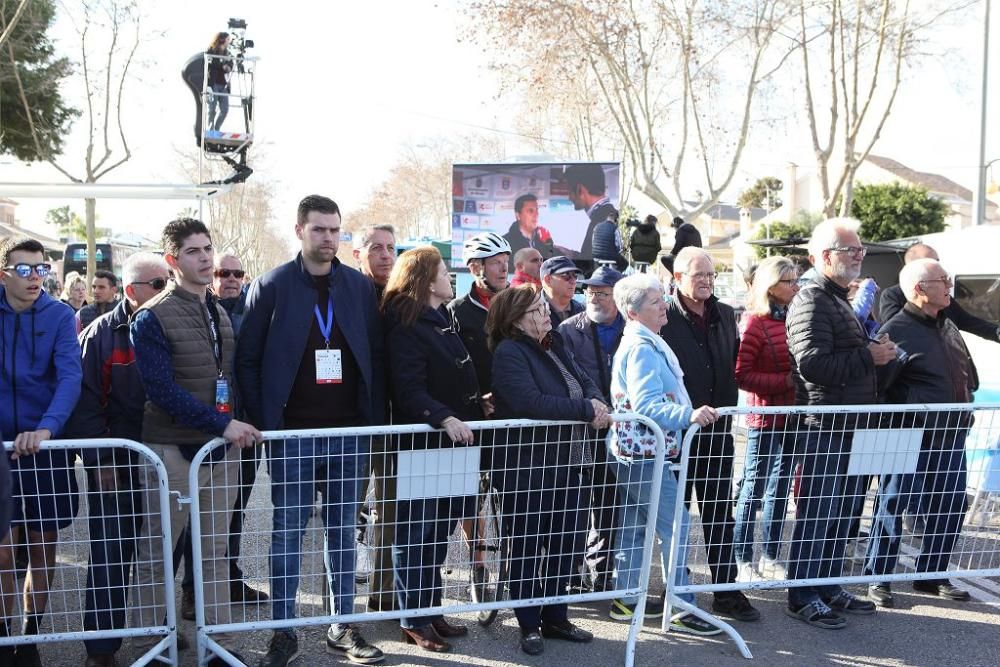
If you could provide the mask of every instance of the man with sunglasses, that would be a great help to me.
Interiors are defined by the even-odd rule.
[[[0,598],[0,636],[11,635],[10,621],[17,609],[8,606],[15,596],[12,538],[20,541],[22,531],[28,530],[29,572],[25,579],[22,635],[37,634],[46,606],[54,567],[58,531],[72,523],[79,506],[78,488],[71,461],[75,455],[68,451],[43,448],[42,443],[61,435],[80,394],[81,368],[73,309],[47,295],[41,285],[52,269],[45,259],[43,246],[36,240],[15,236],[0,243],[0,433],[14,438],[14,451],[8,455],[13,473],[13,513],[11,529],[0,543],[0,587],[6,594]],[[0,665],[42,665],[36,645],[30,643],[16,647],[0,647]]]
[[[243,530],[244,510],[253,488],[262,451],[256,448],[245,448],[241,453],[239,491],[230,524],[228,556],[230,572],[230,594],[232,603],[261,603],[270,599],[267,594],[248,585],[244,579],[244,574],[238,564]],[[222,253],[215,256],[212,290],[219,299],[219,303],[228,314],[238,343],[240,328],[244,315],[248,285],[245,280],[246,275],[241,260],[233,253]],[[185,577],[183,581],[182,612],[185,618],[193,617],[194,610],[193,581],[192,568],[185,568]],[[185,557],[190,556],[190,543],[188,538]]]
[[[143,251],[129,256],[122,267],[124,297],[113,310],[99,317],[81,333],[79,338],[83,368],[83,377],[80,398],[66,429],[67,436],[77,438],[122,438],[141,442],[143,414],[146,396],[135,362],[135,353],[130,340],[129,325],[135,311],[167,286],[168,267],[162,256]],[[130,449],[110,448],[83,449],[81,455],[86,470],[90,548],[84,630],[111,630],[126,628],[127,591],[136,538],[143,510],[137,476],[139,459]],[[122,642],[121,638],[85,639],[87,655],[86,667],[111,667]]]
[[[584,305],[574,300],[577,284],[580,274],[580,270],[575,263],[564,256],[555,256],[542,263],[540,274],[544,299],[549,304],[552,329],[557,330],[563,321],[580,313],[584,312]]]

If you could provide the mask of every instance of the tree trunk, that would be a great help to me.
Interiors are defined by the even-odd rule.
[[[87,257],[86,270],[87,274],[86,279],[88,297],[91,301],[93,297],[92,290],[93,277],[96,270],[96,234],[95,230],[96,220],[96,199],[90,198],[85,199],[85,212]]]

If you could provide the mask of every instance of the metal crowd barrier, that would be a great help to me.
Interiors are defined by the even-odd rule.
[[[684,489],[685,503],[677,503],[674,520],[675,536],[686,511],[691,518],[689,539],[671,544],[671,564],[685,553],[691,576],[687,585],[667,587],[671,594],[881,583],[927,579],[997,577],[1000,573],[1000,512],[985,484],[987,468],[1000,452],[1000,404],[933,404],[719,409],[720,420],[708,428],[689,428],[681,450],[679,486]],[[729,624],[718,622],[748,659],[752,656],[741,636]]]
[[[649,513],[635,585],[620,590],[621,568],[614,578],[614,544],[593,539],[588,528],[603,514],[613,526],[636,507],[623,500],[614,479],[599,476],[607,455],[604,437],[581,423],[516,420],[469,422],[476,436],[473,446],[452,446],[443,432],[420,425],[343,428],[265,433],[263,460],[243,513],[240,533],[232,532],[228,509],[241,490],[238,457],[218,439],[205,444],[192,461],[189,478],[199,665],[215,655],[234,667],[241,664],[231,652],[251,640],[263,652],[270,634],[261,632],[238,643],[233,633],[449,614],[475,614],[480,625],[489,625],[501,610],[563,603],[578,604],[627,596],[638,598],[626,642],[625,665],[632,665],[647,594],[664,451],[662,433],[651,420],[634,415],[616,415],[617,420],[644,423],[657,443]],[[226,592],[239,574],[249,586],[271,595],[264,604],[230,604]],[[608,573],[599,586],[572,588],[580,569]],[[394,609],[393,580],[406,591],[406,610]],[[227,564],[230,538],[239,544],[239,560]],[[544,549],[547,555],[540,575],[535,552]],[[589,536],[592,565],[587,566]]]
[[[162,461],[146,446],[126,439],[47,440],[36,455],[22,457],[11,464],[15,487],[24,493],[13,498],[15,520],[0,549],[0,619],[7,623],[12,636],[0,636],[0,650],[36,643],[44,665],[57,661],[52,642],[83,641],[103,652],[116,652],[124,638],[131,638],[132,665],[146,665],[155,661],[177,664],[177,643],[173,577],[164,575],[163,564],[172,562],[167,475]],[[49,567],[52,575],[46,602],[41,600],[37,586],[31,599],[34,608],[46,604],[35,635],[23,632],[23,625],[29,622],[22,597],[29,560]],[[143,527],[158,524],[164,528],[144,536]],[[157,607],[146,606],[139,600],[157,598]],[[12,452],[12,443],[4,442],[4,450]],[[19,523],[18,518],[27,518],[29,524]]]

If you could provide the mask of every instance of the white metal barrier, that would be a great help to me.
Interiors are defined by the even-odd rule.
[[[788,588],[790,608],[815,597],[827,603],[840,585],[998,576],[1000,572],[1000,514],[994,506],[982,504],[977,522],[967,520],[969,465],[1000,449],[1000,404],[933,404],[719,409],[720,420],[708,428],[690,427],[682,445],[679,482],[686,501],[675,506],[675,533],[688,512],[691,520],[689,539],[671,544],[671,564],[684,555],[691,573],[688,584],[667,587],[672,594]],[[768,425],[752,429],[731,428],[736,417],[763,416]],[[753,657],[742,638],[730,625],[720,624],[747,658]]]
[[[134,666],[160,662],[177,665],[177,650],[173,576],[164,576],[163,564],[173,561],[169,521],[163,521],[171,502],[163,463],[147,446],[125,439],[46,440],[37,454],[22,457],[12,465],[14,523],[0,547],[0,622],[6,622],[11,636],[0,636],[0,664],[5,664],[12,648],[66,641],[85,641],[89,652],[115,653],[125,638],[132,638]],[[156,615],[137,600],[147,591],[155,590],[161,602]],[[44,646],[39,649],[43,664],[55,663],[56,655]],[[143,536],[143,526],[153,522],[163,524],[163,531]],[[18,544],[23,542],[27,558],[21,561]],[[30,588],[24,570],[32,570]],[[22,593],[32,609],[24,610]],[[12,443],[6,442],[5,451],[12,452]],[[150,571],[159,571],[159,577],[149,577]]]
[[[615,415],[616,420],[641,422],[657,440],[648,510],[639,560],[626,578],[620,559],[614,578],[613,536],[591,545],[589,556],[596,586],[572,589],[573,580],[588,558],[587,537],[605,512],[613,527],[639,507],[620,494],[621,480],[600,481],[597,470],[605,459],[604,438],[582,423],[520,420],[469,422],[477,437],[473,446],[452,446],[443,433],[423,425],[365,427],[265,433],[265,460],[243,515],[239,566],[248,585],[271,595],[265,604],[231,604],[226,593],[233,583],[223,550],[229,541],[229,508],[239,489],[238,457],[217,439],[203,446],[190,465],[190,489],[199,665],[214,655],[236,666],[234,633],[373,620],[405,619],[416,627],[441,614],[474,613],[485,626],[504,608],[530,619],[539,607],[626,597],[637,601],[626,644],[625,665],[632,665],[646,599],[663,462],[663,434],[652,421],[635,415]],[[364,497],[370,473],[375,484],[358,526],[358,504]],[[357,538],[368,545],[361,563],[356,562]],[[385,590],[386,582],[395,582],[395,590]],[[381,543],[368,537],[380,533]]]

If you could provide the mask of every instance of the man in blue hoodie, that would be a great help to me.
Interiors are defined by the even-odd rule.
[[[32,239],[15,237],[0,242],[0,405],[0,432],[14,436],[14,451],[9,455],[13,472],[13,513],[10,533],[0,542],[0,587],[6,592],[15,591],[12,540],[26,529],[30,562],[24,588],[25,601],[23,635],[36,634],[46,607],[54,566],[58,531],[72,523],[80,502],[70,451],[42,449],[42,443],[59,436],[79,397],[82,373],[73,310],[46,294],[42,285],[52,268],[45,260],[43,245]],[[23,644],[13,651],[11,646],[0,648],[0,664],[21,666],[42,665],[35,644]],[[0,635],[10,635],[9,619],[15,611],[12,595],[0,598]]]

